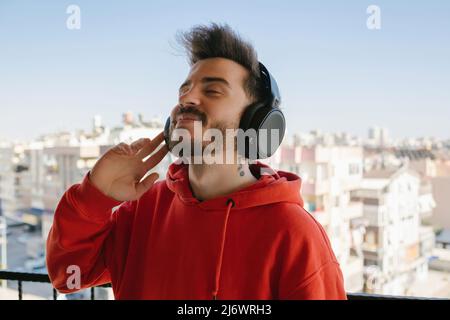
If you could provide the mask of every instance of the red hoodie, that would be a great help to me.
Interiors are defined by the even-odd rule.
[[[169,168],[166,180],[158,182],[138,200],[121,203],[106,196],[91,184],[88,173],[82,183],[72,186],[64,195],[57,208],[47,242],[47,265],[52,284],[62,293],[74,292],[78,289],[69,289],[67,283],[73,271],[69,266],[77,265],[81,272],[81,289],[112,282],[115,299],[346,299],[341,271],[324,229],[303,207],[303,201],[300,195],[301,179],[294,174],[280,171],[271,175],[261,175],[256,183],[232,194],[201,202],[193,197],[189,183],[187,165],[173,163]],[[251,168],[254,173],[266,165],[259,163]]]

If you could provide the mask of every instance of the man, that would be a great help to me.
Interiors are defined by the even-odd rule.
[[[304,208],[300,193],[301,179],[294,174],[280,171],[272,174],[261,174],[262,169],[271,169],[258,162],[254,164],[244,163],[173,163],[169,168],[166,179],[158,182],[156,173],[143,177],[169,152],[165,146],[157,149],[164,139],[163,132],[153,139],[141,139],[129,145],[122,143],[108,151],[85,177],[82,183],[72,186],[64,195],[57,208],[47,243],[47,262],[49,274],[54,286],[63,293],[111,282],[116,299],[346,299],[341,271],[324,230]],[[181,36],[180,40],[187,50],[191,64],[191,71],[179,91],[179,103],[171,112],[171,134],[178,128],[194,134],[195,121],[200,122],[202,129],[236,129],[246,108],[260,98],[258,59],[254,49],[227,26],[213,24],[209,26],[198,26]],[[79,270],[79,287],[74,288],[73,275],[69,270]]]

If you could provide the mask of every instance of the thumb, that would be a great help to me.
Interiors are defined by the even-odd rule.
[[[136,189],[137,194],[137,198],[139,198],[152,187],[155,181],[159,178],[159,174],[155,172],[146,177],[146,178],[137,184]]]

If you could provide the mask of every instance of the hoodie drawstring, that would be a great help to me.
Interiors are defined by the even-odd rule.
[[[229,198],[227,201],[227,209],[223,228],[222,233],[221,245],[219,254],[219,258],[217,262],[216,268],[215,279],[215,284],[213,292],[212,291],[213,300],[217,300],[217,297],[219,289],[219,284],[221,272],[223,256],[224,247],[225,243],[227,226],[230,212],[231,208],[235,206],[235,203],[233,199]]]

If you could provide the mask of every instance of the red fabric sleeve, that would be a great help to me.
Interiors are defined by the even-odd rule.
[[[47,251],[46,256],[47,268],[52,284],[59,292],[64,293],[74,292],[86,288],[111,282],[109,271],[106,266],[114,247],[114,233],[117,222],[119,211],[132,213],[136,207],[136,202],[127,202],[122,204],[114,214],[111,210],[122,203],[105,195],[90,182],[88,173],[84,178],[81,184],[74,185],[66,191],[59,203],[55,212],[53,224],[50,230],[46,247]],[[78,267],[80,271],[80,287],[74,289],[73,266]]]

